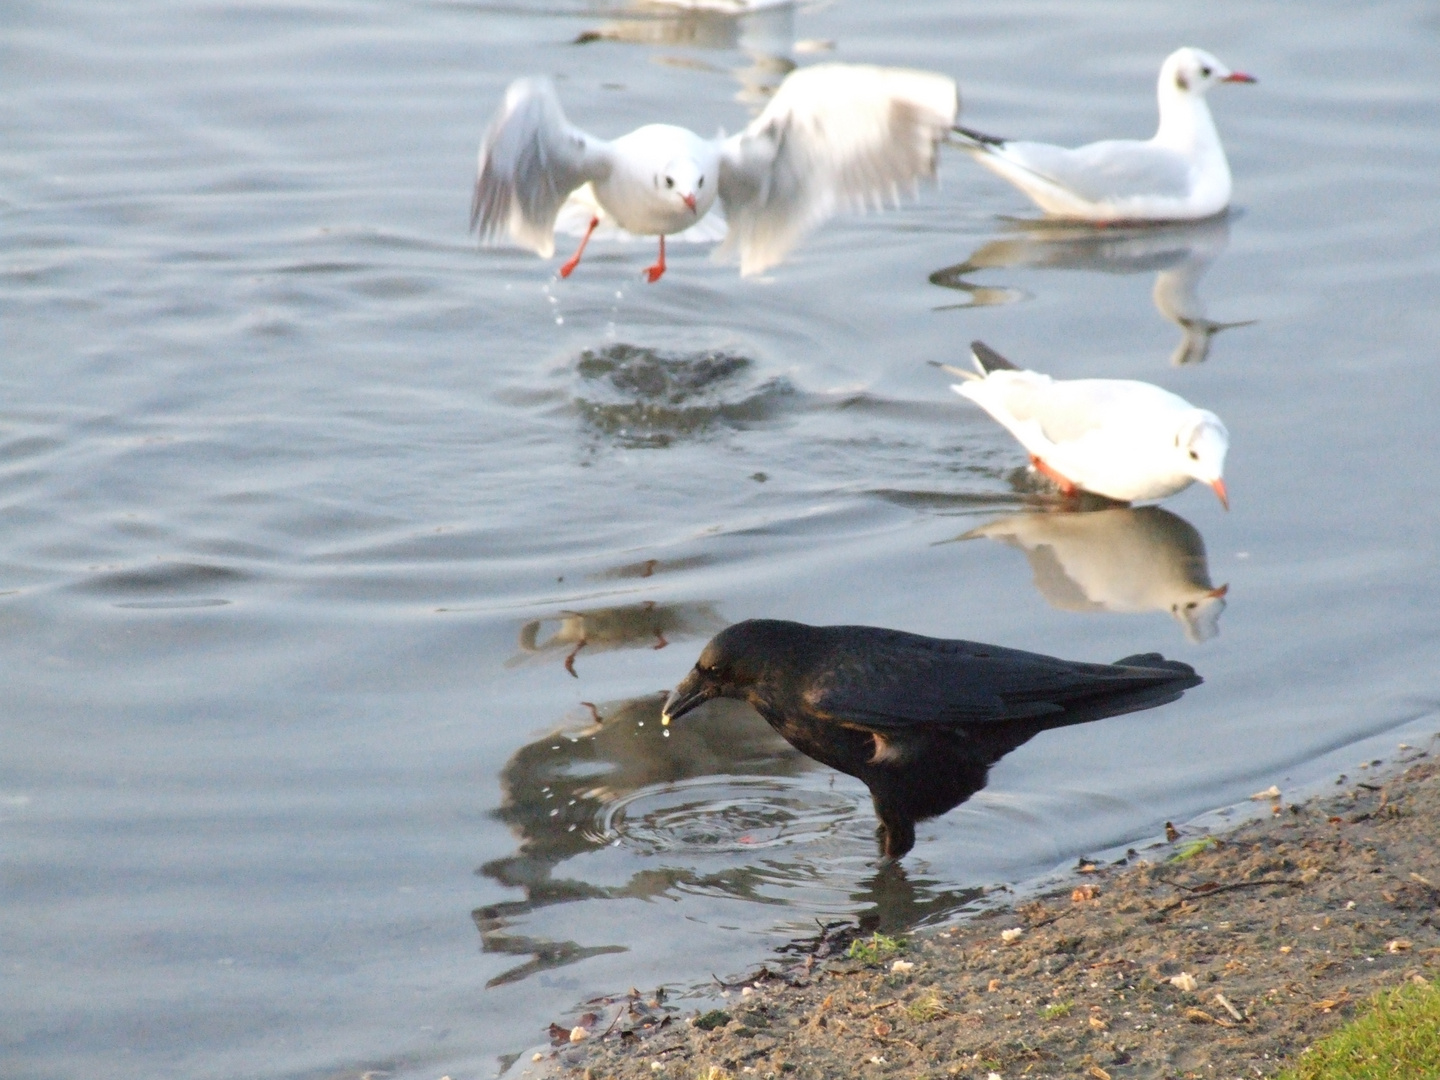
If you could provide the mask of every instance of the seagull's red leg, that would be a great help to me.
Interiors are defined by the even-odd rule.
[[[599,224],[599,217],[592,217],[588,227],[574,255],[560,267],[558,273],[561,278],[568,278],[578,264],[592,234]]]
[[[1059,487],[1063,495],[1068,496],[1076,495],[1080,489],[1075,483],[1049,467],[1042,459],[1035,455],[1031,455],[1030,462],[1035,469],[1056,483]]]
[[[666,269],[665,250],[665,238],[663,234],[659,238],[659,254],[657,263],[645,271],[648,282],[654,283],[663,275]]]

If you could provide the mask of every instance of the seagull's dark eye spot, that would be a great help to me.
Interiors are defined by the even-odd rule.
[[[674,182],[673,177],[666,176],[665,180],[666,186],[668,188],[674,188]]]
[[[1212,69],[1208,66],[1201,66],[1201,73],[1202,77],[1209,78],[1212,74]]]
[[[1189,457],[1193,460],[1198,461],[1199,457],[1198,453],[1193,449],[1189,451]]]
[[[699,180],[697,184],[697,190],[703,188],[704,180],[703,175]]]

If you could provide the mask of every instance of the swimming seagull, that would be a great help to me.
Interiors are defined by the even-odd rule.
[[[660,722],[665,726],[711,699],[722,696],[748,702],[784,738],[803,753],[867,784],[878,819],[877,838],[882,856],[895,860],[914,847],[916,822],[945,813],[984,786],[987,769],[1005,753],[1042,731],[1154,707],[1174,700],[1202,681],[1190,666],[1153,653],[1130,656],[1111,664],[1083,663],[972,641],[939,639],[870,626],[816,626],[756,618],[727,627],[707,644],[690,672],[666,699]]]
[[[524,77],[512,83],[481,144],[470,224],[484,242],[507,236],[545,258],[553,254],[555,218],[571,192],[589,183],[599,207],[627,232],[659,236],[659,259],[645,274],[654,283],[665,271],[665,237],[696,225],[719,200],[728,224],[724,250],[738,252],[742,276],[757,274],[778,263],[801,236],[840,209],[881,203],[934,174],[939,143],[946,138],[959,108],[955,81],[935,73],[849,64],[823,64],[790,73],[760,115],[739,134],[707,140],[677,125],[649,124],[610,142],[590,135],[568,123],[550,80]],[[566,278],[575,268],[601,216],[595,214],[576,253],[559,268]]]
[[[1066,496],[1082,490],[1124,502],[1163,499],[1198,481],[1210,486],[1228,510],[1228,497],[1222,474],[1230,437],[1224,425],[1212,411],[1196,408],[1179,396],[1144,381],[1105,379],[1058,380],[1037,372],[1019,369],[979,340],[972,343],[972,355],[979,374],[948,365],[935,365],[966,380],[950,388],[977,403],[1028,449],[1032,466],[1058,484]]]
[[[1217,214],[1228,206],[1232,188],[1230,169],[1204,96],[1215,83],[1254,83],[1253,76],[1231,70],[1206,51],[1186,47],[1173,52],[1163,63],[1158,80],[1159,126],[1151,140],[1107,140],[1072,149],[1041,143],[1005,140],[956,126],[957,141],[983,165],[1015,185],[1053,217],[1096,222],[1199,219]]]

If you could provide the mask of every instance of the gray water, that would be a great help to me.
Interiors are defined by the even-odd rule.
[[[590,995],[743,971],[819,918],[860,917],[896,930],[956,916],[988,885],[1022,881],[1268,787],[1314,784],[1439,727],[1436,390],[1440,23],[1430,6],[924,3],[816,5],[749,20],[623,18],[588,7],[429,3],[11,3],[0,14],[0,674],[0,1070],[8,1077],[491,1077]],[[1176,45],[1200,44],[1261,81],[1211,95],[1237,182],[1230,218],[1198,227],[1091,234],[1033,230],[1024,198],[952,151],[938,187],[897,211],[829,223],[762,280],[742,280],[701,245],[673,244],[667,277],[642,285],[651,243],[597,242],[573,279],[525,251],[477,249],[465,229],[476,144],[510,78],[551,72],[574,122],[607,136],[657,118],[735,131],[791,62],[833,58],[928,67],[957,77],[974,127],[1053,142],[1150,133],[1157,64]],[[661,734],[657,703],[717,627],[751,616],[878,624],[1101,661],[1152,648],[1196,665],[1207,682],[1164,709],[1040,735],[1003,760],[973,800],[923,827],[902,875],[877,870],[864,787],[800,759],[744,708],[712,708]],[[1232,431],[1229,514],[1201,487],[1153,511],[1047,515],[1012,441],[926,362],[962,362],[974,337],[1055,376],[1142,377],[1217,411]]]

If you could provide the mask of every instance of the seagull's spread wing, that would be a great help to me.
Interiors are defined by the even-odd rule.
[[[718,194],[730,225],[725,250],[739,252],[742,274],[756,274],[779,262],[804,233],[843,207],[860,208],[894,198],[935,172],[938,145],[948,132],[958,110],[958,93],[954,80],[929,72],[829,63],[794,72],[782,84],[763,112],[745,130],[723,142]]]
[[[1151,661],[1143,667],[1077,663],[993,645],[928,638],[895,631],[878,630],[856,650],[841,648],[827,660],[826,671],[806,693],[808,704],[838,721],[883,734],[899,732],[915,726],[941,726],[1034,719],[1066,713],[1096,718],[1155,703],[1153,692],[1190,679],[1198,681],[1188,667],[1154,658],[1129,658],[1129,662]],[[1184,686],[1173,685],[1176,696]]]
[[[1147,142],[1112,140],[1069,149],[1042,143],[1012,141],[984,147],[985,152],[1001,158],[1090,202],[1105,203],[1144,197],[1182,199],[1188,195],[1191,183],[1189,164],[1179,153]]]
[[[482,142],[471,213],[471,226],[485,242],[507,234],[511,239],[545,257],[553,255],[555,218],[569,194],[586,182],[608,176],[611,161],[608,144],[585,133],[567,122],[552,85],[544,78],[526,78],[513,81]]]

